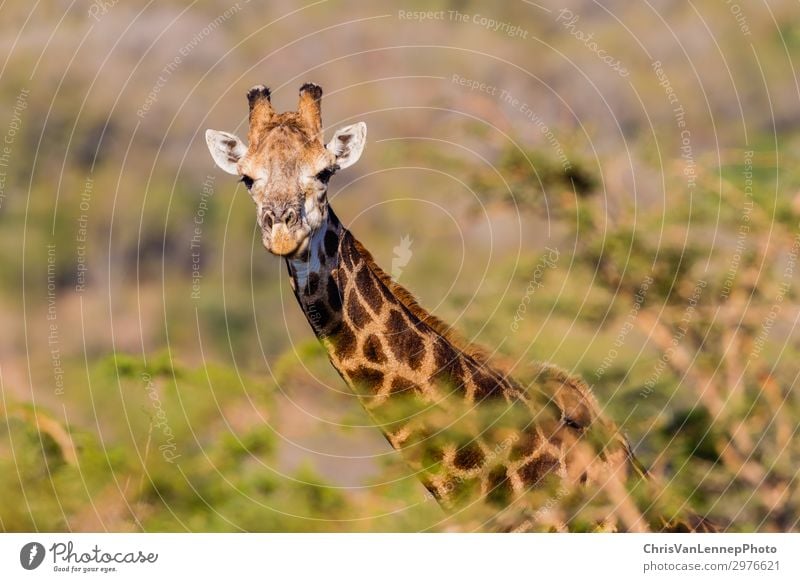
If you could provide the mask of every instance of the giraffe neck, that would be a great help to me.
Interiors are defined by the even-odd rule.
[[[502,504],[514,491],[560,469],[564,463],[559,447],[546,441],[541,430],[530,423],[531,413],[516,383],[464,353],[419,318],[385,283],[386,279],[367,253],[330,210],[326,223],[314,234],[303,257],[287,261],[294,293],[314,331],[327,350],[331,362],[392,445],[417,473],[430,492],[447,508],[457,506],[458,500],[492,497]]]
[[[389,399],[399,384],[408,385],[418,383],[419,396],[424,400],[435,398],[430,383],[449,382],[457,395],[471,404],[476,400],[504,398],[510,400],[514,391],[514,384],[502,375],[480,364],[457,348],[418,317],[386,286],[370,256],[341,223],[330,209],[327,221],[312,236],[308,248],[301,258],[287,260],[293,291],[314,332],[327,348],[332,363],[359,395],[374,401],[367,403],[370,410]]]
[[[522,531],[535,527],[565,528],[560,516],[549,516],[540,509],[578,485],[621,483],[631,467],[632,454],[623,434],[603,419],[587,384],[546,363],[534,365],[535,380],[527,390],[452,344],[438,331],[442,325],[425,323],[430,316],[416,305],[408,292],[392,283],[330,209],[302,257],[286,260],[294,293],[315,333],[328,351],[329,359],[393,447],[402,454],[414,474],[446,511],[459,511],[486,504],[496,512],[487,522],[491,529]],[[624,525],[634,531],[642,530],[635,510]]]
[[[319,228],[312,233],[307,249],[300,257],[285,259],[293,291],[299,304],[317,337],[321,340],[331,336],[341,325],[342,319],[340,295],[336,278],[339,260],[339,251],[340,241],[345,230],[332,210],[328,209],[327,215]]]

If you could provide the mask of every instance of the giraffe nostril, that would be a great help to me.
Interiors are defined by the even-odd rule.
[[[296,212],[292,209],[288,209],[284,216],[284,221],[288,228],[289,227],[293,226],[296,220]]]
[[[262,215],[262,226],[270,228],[273,226],[274,220],[273,214],[269,210],[265,210]]]

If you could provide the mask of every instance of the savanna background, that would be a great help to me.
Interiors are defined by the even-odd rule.
[[[323,120],[327,131],[361,119],[369,125],[368,143],[361,161],[332,180],[329,196],[338,215],[384,266],[436,314],[507,360],[522,379],[533,360],[547,360],[587,379],[605,410],[625,430],[641,460],[680,497],[730,531],[797,531],[800,517],[797,295],[800,242],[800,7],[792,0],[736,2],[726,0],[442,2],[78,1],[28,2],[13,0],[0,3],[0,396],[0,529],[7,531],[365,531],[470,530],[470,524],[449,523],[368,419],[329,364],[291,295],[283,263],[262,249],[251,202],[244,188],[214,166],[203,139],[206,127],[246,134],[246,89],[259,82],[271,86],[276,109],[294,109],[299,85],[310,80],[324,87]],[[423,20],[407,13],[421,10],[443,12]]]

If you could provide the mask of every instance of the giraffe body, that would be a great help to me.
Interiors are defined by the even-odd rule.
[[[366,135],[366,125],[357,124],[340,129],[325,147],[321,141],[320,87],[305,84],[301,89],[298,111],[276,114],[271,107],[269,90],[259,85],[247,93],[250,106],[249,147],[230,133],[207,131],[207,140],[213,157],[224,170],[242,177],[256,204],[263,244],[271,253],[285,257],[295,295],[316,336],[326,348],[331,362],[393,447],[399,451],[427,489],[447,511],[458,513],[476,506],[489,506],[495,514],[484,526],[496,530],[568,529],[571,515],[554,509],[573,498],[575,491],[592,492],[602,507],[589,518],[598,529],[647,531],[648,525],[625,490],[631,478],[647,479],[617,427],[602,417],[587,384],[548,364],[537,364],[532,383],[525,387],[491,364],[483,351],[462,343],[445,324],[421,308],[412,296],[378,267],[369,253],[340,222],[327,203],[327,182],[332,174],[359,159]]]

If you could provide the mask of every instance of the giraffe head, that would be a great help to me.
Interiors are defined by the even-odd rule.
[[[326,222],[328,212],[327,189],[329,180],[334,173],[355,163],[362,153],[366,136],[366,124],[361,122],[338,129],[327,146],[322,141],[321,103],[322,89],[313,84],[305,84],[300,89],[299,103],[297,112],[276,113],[272,108],[269,89],[262,85],[255,86],[248,92],[249,112],[248,146],[231,133],[207,129],[206,138],[212,157],[220,168],[231,174],[240,176],[257,206],[257,221],[261,229],[263,246],[273,254],[294,258],[302,256],[307,247],[312,234]]]

